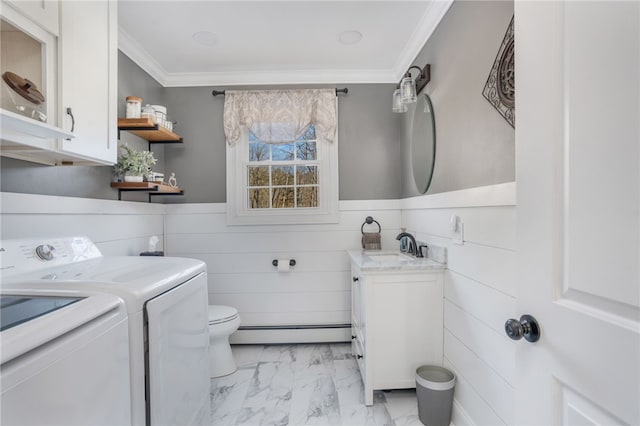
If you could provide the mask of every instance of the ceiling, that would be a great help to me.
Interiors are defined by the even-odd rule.
[[[149,1],[119,0],[119,48],[165,87],[178,86],[326,83],[396,83],[413,61],[454,0],[386,1],[315,1],[307,0],[285,1]]]

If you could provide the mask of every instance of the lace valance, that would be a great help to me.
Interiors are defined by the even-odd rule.
[[[328,142],[333,142],[336,136],[337,118],[337,109],[335,89],[325,89],[243,91],[225,90],[224,117],[224,130],[227,142],[230,146],[237,143],[241,136],[243,127],[249,130],[262,142],[276,144],[289,143],[301,137],[311,124],[315,125],[316,133]]]

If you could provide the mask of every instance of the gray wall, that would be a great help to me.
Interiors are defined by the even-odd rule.
[[[104,199],[117,199],[117,192],[109,187],[112,176],[111,167],[107,166],[90,167],[80,166],[62,166],[58,167],[46,166],[24,161],[1,157],[0,168],[1,175],[0,188],[2,192],[13,192]],[[136,95],[144,98],[143,102],[150,103],[163,103],[163,88],[127,57],[120,52],[118,59],[118,115],[124,118],[125,97],[129,95]],[[147,149],[147,143],[132,135],[122,132],[122,139],[138,149]],[[158,171],[163,167],[162,163],[164,147],[160,146],[152,149],[159,160]],[[123,199],[132,200],[146,200],[145,194],[123,194]]]
[[[419,67],[431,62],[432,80],[425,90],[432,98],[436,117],[437,155],[433,179],[429,193],[442,192],[515,180],[514,131],[482,96],[482,90],[513,12],[513,3],[508,1],[482,2],[463,2],[457,1],[451,8],[415,61]],[[226,176],[225,145],[222,123],[223,98],[211,96],[212,87],[163,88],[127,57],[119,53],[119,115],[124,116],[124,98],[129,95],[142,96],[144,103],[167,105],[169,114],[178,124],[175,130],[186,140],[183,145],[157,145],[152,148],[159,161],[154,170],[166,173],[175,172],[179,183],[186,191],[185,197],[157,197],[157,202],[224,202],[226,198]],[[412,114],[393,114],[390,107],[393,85],[364,85],[348,84],[349,94],[339,96],[339,126],[340,200],[375,199],[392,199],[417,195],[411,172],[407,135]],[[112,199],[117,197],[117,192],[109,188],[111,167],[49,167],[12,159],[1,158],[1,191]],[[146,143],[123,131],[122,139],[139,149],[146,148]],[[145,194],[124,194],[126,200],[145,200]]]
[[[0,167],[1,171],[1,179],[0,188],[2,192],[10,192],[64,196],[106,199],[117,199],[117,193],[108,186],[112,178],[111,167],[60,166],[58,167],[46,166],[24,161],[1,157]]]
[[[397,117],[391,112],[389,103],[395,85],[338,85],[334,87],[348,87],[350,93],[339,95],[338,105],[339,115],[339,162],[340,200],[375,199],[394,199],[400,197],[400,154],[397,132]],[[185,188],[185,197],[167,197],[165,202],[170,203],[226,202],[226,146],[222,121],[224,100],[222,96],[214,97],[210,94],[214,87],[191,87],[187,88],[167,88],[165,94],[169,115],[178,122],[176,130],[185,140],[184,146],[166,146],[166,173],[175,172],[179,185]]]
[[[211,96],[212,87],[163,88],[124,54],[119,53],[118,116],[124,117],[125,96],[134,95],[143,97],[143,103],[167,105],[169,117],[178,122],[175,131],[184,138],[185,144],[151,145],[158,162],[154,170],[165,173],[166,178],[174,171],[179,185],[186,189],[183,197],[168,196],[154,198],[155,202],[186,203],[226,202],[226,149],[222,121],[224,98]],[[349,87],[349,94],[339,96],[339,175],[341,200],[372,199],[399,199],[401,189],[400,154],[398,139],[398,117],[390,111],[389,101],[395,85],[339,85],[335,87]],[[1,191],[111,199],[117,198],[117,192],[109,187],[112,176],[110,167],[51,167],[2,157]],[[147,149],[146,142],[126,132],[121,132],[121,140],[139,149]],[[123,200],[145,201],[147,195],[143,193],[123,193]]]
[[[437,139],[436,160],[432,183],[428,193],[436,193],[507,182],[515,181],[515,131],[482,95],[483,88],[513,13],[513,1],[455,1],[432,36],[417,57],[414,63],[422,68],[426,63],[431,63],[431,81],[424,90],[431,97],[435,114]],[[413,112],[411,108],[407,114],[400,114],[399,132],[402,148],[402,197],[408,197],[418,195],[411,173],[410,162],[410,149],[407,136],[410,132],[410,122]]]

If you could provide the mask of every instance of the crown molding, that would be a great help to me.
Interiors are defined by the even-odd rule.
[[[395,77],[393,82],[396,83],[400,81],[406,71],[413,63],[423,48],[454,1],[455,0],[433,0],[430,3],[415,30],[400,55],[395,67],[393,68],[392,73]],[[421,67],[425,64],[417,64]]]
[[[168,74],[166,70],[132,37],[119,25],[118,32],[118,49],[121,51],[159,83],[163,86],[166,86],[166,81]]]
[[[164,87],[227,86],[244,85],[313,84],[382,84],[397,83],[402,77],[407,68],[411,65],[446,13],[454,0],[432,0],[411,37],[400,54],[395,66],[390,69],[315,70],[250,70],[184,73],[170,73],[151,56],[142,46],[120,26],[118,33],[118,46],[120,50]]]
[[[388,70],[292,70],[251,71],[246,70],[238,71],[194,73],[173,73],[166,75],[164,87],[213,86],[235,86],[240,85],[245,86],[262,85],[307,84],[343,84],[366,83],[393,83],[396,77]]]

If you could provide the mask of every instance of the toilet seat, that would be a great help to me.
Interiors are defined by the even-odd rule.
[[[209,305],[209,325],[213,325],[228,322],[233,320],[238,317],[238,313],[237,309],[228,306],[220,305]]]

